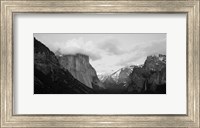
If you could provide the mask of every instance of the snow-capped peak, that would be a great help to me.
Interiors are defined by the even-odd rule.
[[[104,82],[107,78],[108,80],[108,78],[113,80],[117,83],[123,79],[129,76],[130,74],[133,70],[133,68],[138,67],[137,65],[129,65],[131,66],[126,66],[122,68],[121,68],[118,70],[110,74],[98,74],[98,79],[99,77],[100,81]]]

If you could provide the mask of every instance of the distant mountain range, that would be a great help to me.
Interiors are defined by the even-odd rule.
[[[126,84],[130,74],[133,70],[135,67],[141,67],[142,65],[137,66],[135,65],[131,65],[129,66],[128,66],[121,68],[118,70],[114,72],[109,75],[110,74],[102,74],[98,75],[98,76],[101,81],[101,82],[105,83],[109,83],[109,81],[112,81],[116,84],[123,84],[123,86],[127,86],[127,84]]]
[[[142,65],[132,65],[124,67],[110,74],[102,74],[97,76],[97,74],[95,70],[89,62],[89,56],[81,54],[69,55],[63,55],[57,51],[55,54],[51,51],[41,42],[34,38],[34,93],[37,94],[81,94],[85,93],[92,94],[120,94],[118,93],[127,94],[131,93],[135,94],[139,93],[143,94],[147,93],[164,94],[166,93],[166,56],[161,54],[148,56],[144,64]]]

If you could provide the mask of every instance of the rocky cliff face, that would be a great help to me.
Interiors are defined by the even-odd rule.
[[[89,62],[89,57],[86,55],[81,54],[78,54],[74,55],[61,55],[57,56],[58,59],[61,66],[66,69],[78,80],[82,83],[89,87],[95,89],[104,88],[103,84],[102,84],[98,78],[95,70],[91,65]]]
[[[52,52],[44,45],[39,41],[34,38],[34,93],[37,94],[57,94],[80,93],[93,93],[93,90],[89,88],[77,80],[66,70],[61,67],[57,58],[53,52]]]
[[[127,89],[128,92],[131,93],[166,93],[166,56],[164,55],[158,54],[160,55],[156,55],[148,56],[145,62],[143,67],[140,67],[134,68],[132,72],[129,77],[130,77],[130,81],[131,80]]]

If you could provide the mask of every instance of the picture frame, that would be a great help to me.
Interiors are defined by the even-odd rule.
[[[199,19],[200,15],[199,0],[190,1],[182,0],[163,0],[131,1],[127,0],[117,1],[106,1],[102,0],[88,1],[84,0],[78,1],[53,1],[41,0],[37,1],[29,0],[12,1],[8,0],[1,0],[1,87],[0,91],[1,103],[1,110],[0,114],[1,120],[0,125],[2,128],[7,127],[185,127],[196,128],[200,127],[200,109],[199,102],[200,93],[199,80],[200,76],[199,61],[200,57],[199,44]],[[46,115],[13,115],[13,89],[14,91],[13,82],[13,32],[13,17],[15,13],[137,13],[187,13],[187,56],[186,54],[187,61],[186,63],[187,67],[187,114],[179,115],[158,115],[160,114],[152,115],[145,114],[143,115],[134,114],[120,115],[70,115],[72,114],[64,115],[52,115],[54,114]]]

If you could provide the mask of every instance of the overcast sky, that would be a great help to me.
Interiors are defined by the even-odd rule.
[[[85,54],[89,56],[91,65],[94,67],[98,74],[111,73],[125,66],[137,64],[143,64],[145,60],[148,55],[157,54],[161,53],[162,54],[166,54],[166,33],[157,34],[159,33],[149,34],[124,34],[86,34],[48,34],[38,33],[33,36],[44,44],[51,50],[54,52],[59,49],[62,54],[73,54],[80,53]]]

